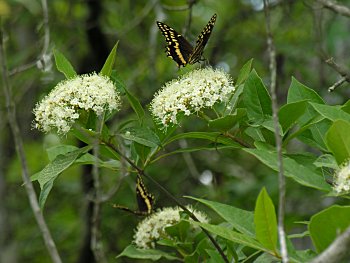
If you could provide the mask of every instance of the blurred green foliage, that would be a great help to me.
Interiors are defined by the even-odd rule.
[[[166,82],[188,69],[177,69],[175,63],[164,55],[165,42],[155,24],[155,20],[162,20],[181,32],[187,20],[188,11],[170,11],[166,7],[186,6],[186,1],[114,1],[106,0],[100,2],[101,7],[98,25],[110,50],[116,41],[120,40],[117,55],[116,72],[124,81],[126,86],[144,105],[148,105],[154,93]],[[304,1],[283,1],[271,9],[272,23],[278,61],[278,96],[280,102],[284,102],[292,76],[314,89],[327,101],[334,103],[343,103],[350,93],[345,89],[340,89],[330,95],[326,89],[340,78],[338,74],[324,64],[319,55],[321,46],[341,64],[350,65],[346,55],[349,48],[348,19],[326,10],[316,9]],[[215,151],[173,155],[148,168],[147,172],[176,196],[190,195],[233,205],[244,209],[253,210],[255,202],[262,186],[266,187],[276,205],[278,189],[276,173],[245,152],[237,150],[219,150]],[[260,1],[202,0],[193,5],[191,29],[187,37],[193,41],[213,13],[218,13],[218,20],[204,54],[212,65],[224,67],[232,76],[237,77],[238,71],[246,61],[254,57],[254,66],[266,82],[269,75],[264,16]],[[20,168],[8,127],[3,120],[1,124],[1,176],[4,180],[5,191],[0,193],[2,210],[6,218],[1,247],[9,254],[2,255],[16,262],[50,262],[31,210],[22,182]],[[44,214],[64,262],[76,262],[84,235],[84,223],[87,200],[82,191],[81,178],[86,175],[80,168],[72,167],[60,175],[47,201]],[[21,127],[30,173],[35,174],[49,162],[44,149],[60,143],[75,144],[75,139],[42,134],[31,128],[33,106],[57,83],[64,78],[53,66],[45,73],[34,67],[11,76],[12,93],[17,107],[17,117]],[[99,69],[95,61],[100,52],[92,48],[87,32],[93,27],[88,18],[91,13],[86,1],[57,1],[49,1],[50,49],[55,48],[65,54],[80,73]],[[11,1],[0,1],[0,14],[9,13],[1,18],[6,36],[6,49],[9,71],[35,61],[39,57],[43,44],[44,29],[40,1]],[[103,244],[110,263],[130,243],[138,218],[112,208],[112,203],[136,206],[134,191],[134,177],[124,178],[119,189],[112,199],[103,205],[101,226]],[[292,233],[296,229],[290,229],[291,223],[308,219],[313,214],[334,202],[334,198],[321,198],[322,193],[299,185],[287,179],[287,231]],[[123,109],[111,122],[111,126],[120,127],[119,117],[124,120],[137,118],[128,104],[124,103]],[[182,131],[206,129],[206,122],[192,117],[178,128]],[[118,181],[119,174],[106,169],[101,169],[105,192]],[[155,191],[158,207],[174,205],[163,194]],[[206,185],[199,180],[205,171],[213,176],[212,184]],[[1,120],[5,119],[6,110],[4,101],[1,97]],[[322,25],[321,34],[317,30],[318,22]],[[146,181],[148,187],[153,193],[153,186]],[[315,19],[322,12],[321,22]],[[196,142],[191,141],[189,146],[196,146]],[[188,170],[193,161],[193,171]],[[305,244],[297,244],[308,247],[308,240]],[[350,1],[342,1],[349,6]],[[179,148],[179,144],[169,147]]]

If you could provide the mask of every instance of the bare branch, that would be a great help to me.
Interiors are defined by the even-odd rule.
[[[334,1],[326,0],[317,0],[318,4],[319,3],[326,8],[327,8],[341,15],[345,16],[350,17],[350,8],[346,7],[348,6],[341,5]]]
[[[29,177],[29,173],[23,145],[23,143],[20,131],[19,126],[16,119],[16,109],[12,99],[10,83],[8,78],[9,74],[7,67],[6,60],[5,52],[3,42],[3,28],[1,23],[0,30],[0,56],[1,70],[3,82],[3,89],[5,96],[7,112],[7,116],[13,136],[15,144],[16,151],[22,168],[22,177],[24,184],[30,203],[32,209],[39,228],[41,232],[47,249],[51,258],[52,262],[57,263],[61,263],[62,261],[59,255],[55,244],[53,240],[44,218],[37,200],[37,197],[32,183]]]
[[[94,197],[92,217],[91,220],[91,241],[90,245],[95,257],[95,260],[102,263],[107,262],[103,249],[101,238],[100,224],[101,220],[101,192],[100,179],[98,159],[99,157],[99,142],[97,138],[94,138],[93,143],[93,147],[94,163],[92,168]],[[96,126],[96,130],[98,134],[101,134],[102,129],[104,121],[103,117],[99,117]]]
[[[350,249],[349,251],[350,243],[350,227],[348,227],[340,236],[336,238],[330,246],[314,259],[310,262],[313,263],[332,263],[345,262],[349,262],[350,258]]]
[[[340,65],[336,63],[332,57],[327,59],[326,58],[325,62],[336,71],[349,82],[350,82],[350,73],[345,67]]]
[[[282,139],[280,135],[278,112],[277,100],[276,91],[276,56],[275,47],[273,42],[273,38],[270,27],[270,17],[268,0],[264,0],[264,7],[266,24],[267,40],[269,55],[270,64],[269,65],[271,76],[271,81],[270,86],[272,101],[273,120],[274,124],[277,156],[278,171],[279,185],[279,195],[278,218],[278,232],[281,251],[282,258],[282,262],[286,263],[289,262],[286,241],[286,235],[284,229],[285,202],[286,189],[285,188],[285,180],[283,163],[282,150]]]
[[[345,82],[346,82],[346,78],[343,77],[331,86],[328,88],[329,93],[330,92],[333,92],[336,88],[340,86]]]
[[[43,47],[38,58],[36,60],[20,66],[9,71],[8,75],[11,76],[20,73],[36,66],[41,70],[46,71],[52,70],[51,69],[52,65],[51,60],[51,55],[49,51],[50,37],[49,19],[48,10],[47,0],[43,0],[41,1],[43,13],[43,20],[44,36]]]

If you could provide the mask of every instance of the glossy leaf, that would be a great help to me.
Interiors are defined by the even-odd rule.
[[[298,163],[294,160],[288,157],[283,157],[284,169],[286,170],[284,171],[286,176],[291,178],[302,185],[328,192],[332,190],[329,184],[327,184],[321,174],[319,174],[314,171],[309,169],[303,165]],[[277,159],[277,155],[275,151],[271,151],[264,149],[243,149],[247,152],[253,155],[266,165],[272,169],[278,171]]]
[[[57,176],[72,165],[78,157],[90,150],[93,147],[89,146],[84,147],[63,155],[59,155],[42,170],[31,177],[31,180],[34,181],[38,180],[41,190],[45,184],[53,179],[57,178]]]
[[[333,124],[328,131],[326,135],[326,140],[328,149],[332,152],[337,161],[338,164],[341,164],[350,158],[350,123],[342,120],[338,120],[333,123]]]
[[[155,147],[160,146],[160,141],[158,137],[151,129],[147,128],[131,128],[127,130],[127,131],[120,135],[122,137],[127,140],[134,141],[140,144],[150,147]]]
[[[274,205],[265,188],[263,188],[260,193],[257,199],[254,214],[254,219],[256,236],[257,240],[269,250],[273,251],[277,251],[277,222],[275,209]]]
[[[184,133],[176,135],[170,138],[166,141],[165,145],[177,140],[182,139],[203,139],[211,141],[219,144],[220,143],[226,145],[228,145],[234,147],[241,148],[241,146],[237,143],[231,139],[222,135],[221,133],[217,132],[187,132],[189,133]]]
[[[215,129],[219,130],[226,131],[230,130],[236,123],[239,118],[243,116],[232,115],[228,115],[226,116],[212,120],[211,119],[208,123],[209,127]]]
[[[334,205],[312,216],[310,221],[309,228],[310,235],[314,245],[317,251],[321,252],[327,248],[334,240],[337,236],[341,234],[350,224],[350,206],[342,206]]]
[[[350,122],[350,114],[349,114],[342,110],[340,106],[334,106],[319,104],[314,103],[310,103],[315,110],[324,117],[332,121],[340,120],[344,120],[345,121]]]
[[[245,82],[242,97],[243,95],[243,102],[246,107],[249,118],[256,120],[264,120],[265,116],[271,116],[272,114],[271,98],[266,88],[261,79],[258,75],[254,69],[249,75],[249,76]]]
[[[180,259],[168,253],[164,252],[160,250],[152,249],[140,249],[136,247],[133,245],[128,245],[116,258],[124,257],[123,256],[135,259],[141,259],[145,260],[147,259],[155,261],[159,260],[162,258],[164,258],[168,260],[178,260]]]
[[[306,109],[307,105],[307,101],[303,100],[305,101],[300,101],[287,104],[281,107],[278,113],[279,121],[283,131],[283,133],[286,133],[297,121],[304,113]]]
[[[114,66],[116,57],[116,52],[118,45],[119,42],[117,42],[114,46],[105,62],[104,66],[103,67],[100,72],[100,74],[105,76],[110,77],[112,72],[112,70]]]
[[[212,233],[233,242],[259,250],[264,251],[268,251],[266,248],[253,238],[249,236],[232,230],[226,227],[217,225],[213,225],[206,223],[193,222],[192,224],[198,225]]]
[[[238,86],[244,82],[248,77],[251,71],[253,59],[250,59],[250,60],[246,62],[240,70],[239,75],[238,74],[237,80],[235,84]]]
[[[54,55],[56,66],[58,70],[59,71],[64,74],[67,79],[69,79],[73,78],[77,76],[77,74],[73,67],[66,57],[59,51],[55,49],[54,49],[53,53]]]
[[[144,117],[145,113],[143,108],[141,104],[137,98],[133,95],[126,89],[124,89],[125,93],[130,104],[133,109],[137,115],[140,121],[143,117]]]
[[[203,199],[193,197],[189,196],[185,196],[197,201],[209,207],[222,217],[225,221],[229,223],[236,229],[240,232],[249,236],[254,237],[255,235],[254,220],[254,216],[253,212],[234,207],[229,205]]]

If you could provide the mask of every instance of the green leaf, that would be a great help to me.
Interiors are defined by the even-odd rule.
[[[314,171],[309,169],[302,164],[300,164],[294,160],[288,157],[283,157],[284,171],[286,176],[291,178],[302,185],[313,188],[328,192],[331,191],[331,187],[326,183],[321,174],[319,174]],[[242,149],[245,151],[253,155],[266,165],[272,169],[278,172],[277,157],[276,151],[271,151],[264,149]]]
[[[319,103],[320,104],[324,104],[324,102],[322,98],[317,94],[317,92],[309,88],[301,83],[296,79],[292,76],[292,81],[288,91],[287,101],[288,105],[290,103],[307,100],[311,102]]]
[[[307,100],[307,101],[321,104],[325,104],[322,98],[313,90],[298,82],[293,76],[291,84],[288,91],[287,102],[288,104],[300,101],[304,101]],[[299,125],[302,126],[309,122],[311,119],[315,118],[316,112],[310,105],[308,105],[304,115],[298,120]]]
[[[70,62],[68,61],[62,53],[55,49],[54,48],[53,54],[54,54],[56,66],[58,70],[59,71],[64,74],[67,79],[69,79],[73,78],[77,76],[77,74]]]
[[[243,95],[243,102],[246,107],[248,115],[250,119],[260,120],[264,120],[265,116],[271,116],[272,114],[271,98],[266,88],[261,79],[257,74],[254,69],[249,75],[249,76],[245,82],[244,86]]]
[[[326,154],[319,156],[315,162],[314,163],[315,166],[320,167],[325,167],[333,169],[338,169],[339,167],[333,155],[329,154]]]
[[[332,121],[340,120],[344,120],[345,121],[350,122],[350,114],[349,114],[342,110],[340,106],[334,106],[319,104],[314,103],[310,103],[315,110],[324,117]]]
[[[257,199],[254,214],[254,219],[256,236],[257,240],[269,250],[277,252],[277,223],[275,209],[274,205],[265,188],[263,188],[260,193]]]
[[[254,263],[277,263],[281,262],[281,260],[267,253],[263,253],[263,254],[257,257],[254,261]]]
[[[350,158],[350,123],[342,120],[336,120],[332,125],[328,131],[326,135],[326,143],[328,148],[333,154],[336,159],[338,164],[342,164],[343,163]]]
[[[208,261],[205,262],[209,263],[225,263],[225,262],[218,251],[213,249],[207,249],[206,251],[210,258]]]
[[[311,238],[316,249],[319,253],[326,249],[334,240],[337,236],[341,234],[350,224],[350,206],[342,206],[334,205],[312,216],[309,225],[309,230]]]
[[[43,186],[39,196],[39,204],[42,211],[43,211],[44,207],[45,204],[48,196],[53,186],[53,185],[55,178],[52,178],[52,179],[45,183]]]
[[[244,82],[248,77],[250,72],[251,72],[251,68],[253,60],[254,59],[251,59],[247,62],[246,62],[240,70],[238,77],[237,76],[236,86],[238,86]]]
[[[32,181],[38,180],[41,189],[43,189],[44,185],[48,182],[55,179],[61,173],[72,165],[78,157],[90,150],[93,147],[89,146],[84,147],[63,155],[59,155],[41,171],[33,175],[31,178]]]
[[[209,207],[213,210],[236,229],[240,232],[249,236],[253,237],[255,236],[254,221],[254,216],[253,212],[241,209],[228,205],[216,202],[189,196],[186,196],[186,198],[190,198],[194,200],[198,201]]]
[[[231,139],[227,137],[225,137],[219,132],[190,132],[186,133],[182,133],[174,136],[168,139],[164,145],[166,145],[174,141],[181,139],[203,139],[211,141],[220,144],[228,145],[234,147],[241,148],[241,146],[237,143]]]
[[[109,55],[103,67],[100,72],[100,74],[105,76],[110,77],[111,75],[112,70],[114,65],[116,56],[116,51],[118,46],[119,40],[114,46]]]
[[[191,221],[192,224],[198,225],[212,233],[233,242],[259,250],[264,251],[269,251],[257,241],[253,238],[249,236],[232,230],[226,227],[216,225],[212,225],[207,223],[203,223],[192,221],[194,222]]]
[[[327,151],[326,143],[325,139],[325,135],[331,125],[331,121],[327,119],[322,120],[309,126],[309,128],[302,132],[297,136],[298,139],[305,143],[309,145],[317,148],[321,150],[322,151]]]
[[[71,145],[56,145],[58,146],[54,146],[47,149],[46,151],[48,155],[49,160],[52,161],[59,155],[63,155],[65,154],[73,151],[79,149],[78,147]]]
[[[130,128],[124,133],[120,135],[122,137],[127,140],[134,141],[138,143],[153,148],[151,147],[156,147],[161,145],[160,141],[157,135],[149,128],[145,128],[139,127],[141,128]]]
[[[143,108],[141,104],[138,99],[134,96],[126,89],[124,89],[126,95],[131,106],[137,115],[139,120],[140,120],[144,117],[145,113]]]
[[[155,261],[159,260],[162,258],[164,258],[168,260],[180,260],[180,259],[168,253],[159,250],[153,249],[141,249],[137,248],[133,245],[128,245],[116,258],[124,257],[123,256],[135,259],[147,259]]]
[[[289,130],[304,113],[306,109],[307,105],[307,101],[303,100],[305,101],[300,101],[287,104],[286,104],[280,108],[278,115],[280,124],[282,128],[284,134]]]
[[[210,128],[216,129],[224,131],[228,131],[230,129],[236,124],[238,119],[244,116],[244,115],[239,116],[235,115],[228,115],[226,116],[212,120],[209,120],[208,124]],[[243,112],[242,113],[243,115]]]

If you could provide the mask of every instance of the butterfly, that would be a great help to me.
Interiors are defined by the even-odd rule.
[[[123,209],[121,210],[127,211],[134,214],[143,216],[148,215],[152,213],[154,209],[154,205],[155,201],[154,196],[148,192],[146,188],[140,175],[137,175],[136,188],[136,197],[138,206],[138,210],[132,210],[127,207],[118,205],[113,205],[114,208]]]
[[[208,41],[216,21],[217,16],[215,13],[211,18],[198,37],[194,48],[181,34],[177,33],[174,29],[163,23],[158,21],[156,22],[161,32],[164,36],[166,40],[167,44],[166,51],[167,56],[172,58],[176,62],[179,67],[183,66],[184,67],[188,64],[195,64],[201,60],[204,48]]]

